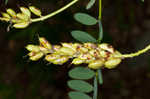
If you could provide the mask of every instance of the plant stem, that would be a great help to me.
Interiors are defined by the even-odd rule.
[[[102,37],[103,39],[103,29],[102,25],[101,20],[98,20],[99,32],[99,36],[97,41],[99,42],[97,43],[101,43]]]
[[[99,0],[99,13],[98,20],[99,32],[99,36],[97,41],[99,42],[97,43],[101,43],[101,41],[103,37],[103,29],[101,20],[102,16],[102,0]]]
[[[94,88],[93,99],[97,99],[98,88],[97,81],[97,75],[95,75],[94,80]]]
[[[71,6],[77,2],[79,0],[74,0],[65,6],[56,11],[54,11],[54,12],[49,14],[45,16],[43,16],[39,18],[31,19],[31,22],[36,22],[45,20],[53,16],[54,16],[59,13],[63,11]]]
[[[103,79],[101,69],[98,69],[97,72],[98,73],[97,78],[99,82],[100,85],[104,84],[103,83]]]
[[[99,15],[98,19],[101,20],[102,12],[102,0],[99,0]]]
[[[131,58],[137,56],[138,56],[148,51],[149,49],[150,51],[150,45],[149,45],[143,49],[138,51],[134,53],[128,54],[123,54],[118,56],[118,55],[114,57],[128,58]]]

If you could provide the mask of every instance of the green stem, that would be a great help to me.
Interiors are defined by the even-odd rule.
[[[77,2],[79,0],[74,0],[65,6],[56,11],[54,11],[54,12],[49,14],[45,16],[43,16],[39,18],[31,19],[31,22],[35,22],[42,21],[56,15],[57,14],[63,11],[71,6]]]
[[[102,14],[102,0],[99,0],[99,15],[98,19],[101,20]]]
[[[100,85],[104,84],[103,83],[103,79],[101,69],[98,69],[97,72],[98,73],[97,77]]]
[[[98,20],[99,32],[99,36],[97,41],[99,42],[97,43],[101,43],[102,37],[103,39],[103,29],[102,25],[101,20]]]
[[[97,74],[94,78],[94,88],[93,99],[97,99],[98,90],[97,79]]]
[[[149,45],[143,49],[138,51],[134,53],[129,54],[125,54],[114,56],[117,57],[126,58],[130,58],[141,55],[142,54],[148,51],[149,49],[150,51],[150,45]]]
[[[99,36],[97,41],[99,42],[97,43],[101,43],[101,41],[103,37],[103,29],[101,21],[102,15],[102,0],[99,0],[99,14],[98,19],[99,31]]]

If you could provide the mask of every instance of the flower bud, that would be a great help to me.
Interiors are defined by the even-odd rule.
[[[3,18],[0,17],[1,22],[2,21],[6,21],[7,22],[11,20],[9,18],[1,17]]]
[[[6,10],[6,11],[10,16],[15,17],[16,17],[16,12],[13,10],[9,8],[9,9]]]
[[[84,47],[82,47],[78,50],[82,53],[87,53],[88,51],[88,49]]]
[[[60,58],[53,60],[52,64],[53,62],[53,64],[57,64],[61,65],[68,61],[69,59],[69,57],[65,56],[61,56]]]
[[[19,29],[20,28],[21,29],[22,28],[26,28],[29,24],[29,22],[20,22],[22,23],[17,23],[12,26]]]
[[[12,23],[21,23],[25,21],[15,18],[10,20]]]
[[[39,46],[35,45],[27,45],[26,48],[28,51],[35,52],[40,52],[40,50]]]
[[[77,50],[74,48],[73,49],[73,44],[71,43],[61,43],[63,47],[67,47],[75,51]]]
[[[60,55],[54,54],[50,54],[45,56],[45,60],[49,62],[52,62],[57,59],[60,58]]]
[[[61,43],[63,47],[73,48],[72,47],[72,43]]]
[[[17,15],[17,19],[18,18],[22,20],[27,21],[29,20],[29,17],[23,13],[17,13],[16,17]]]
[[[6,13],[2,13],[2,15],[5,19],[6,18],[10,19],[12,17],[8,16],[10,15]]]
[[[104,58],[108,56],[106,51],[103,50],[99,51],[100,55],[100,56]]]
[[[28,56],[35,56],[37,54],[34,52],[30,52],[29,51]]]
[[[60,45],[54,45],[52,46],[54,51],[58,51],[61,47]]]
[[[97,59],[99,60],[95,60],[89,63],[88,66],[89,68],[93,69],[97,69],[101,68],[104,64],[104,61],[101,59]]]
[[[31,17],[31,13],[29,9],[24,7],[20,7],[21,12],[27,16],[28,16],[29,19]]]
[[[43,37],[39,37],[39,41],[41,45],[42,46],[48,49],[52,49],[52,45]]]
[[[84,47],[88,48],[89,49],[94,49],[98,47],[94,44],[92,43],[91,43],[84,43]]]
[[[78,43],[74,43],[73,46],[74,49],[79,50],[82,46],[82,44]]]
[[[109,52],[114,53],[114,48],[110,45],[106,43],[102,43],[101,45],[100,43],[98,47]]]
[[[74,56],[72,55],[76,52],[74,51],[70,48],[66,47],[62,47],[55,53],[62,55],[67,55]]]
[[[95,57],[99,57],[100,55],[98,50],[94,49],[93,49],[89,51],[90,55],[94,56]]]
[[[82,53],[77,57],[84,60],[87,60],[92,58],[92,55],[88,53]]]
[[[74,60],[73,58],[72,64],[78,65],[84,63],[86,61],[84,60],[79,58],[75,58]]]
[[[32,55],[29,59],[33,61],[36,61],[40,59],[44,54],[41,52],[36,53],[33,57]]]
[[[40,46],[39,47],[40,51],[44,53],[45,54],[50,53],[50,52],[47,48]]]
[[[121,64],[121,59],[119,58],[112,58],[108,59],[105,63],[105,67],[109,69],[115,68],[120,62]]]
[[[95,57],[90,57],[92,58],[89,58],[84,62],[88,64],[89,63],[95,60]]]
[[[34,6],[30,6],[29,8],[32,13],[38,16],[41,16],[41,11],[35,7]]]

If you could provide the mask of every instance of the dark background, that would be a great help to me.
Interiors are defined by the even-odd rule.
[[[68,90],[66,82],[70,78],[66,75],[70,68],[67,64],[60,66],[49,64],[42,59],[36,62],[30,61],[27,56],[28,51],[24,47],[28,44],[38,44],[38,35],[43,36],[53,44],[60,44],[60,42],[70,42],[74,41],[70,34],[71,30],[75,29],[79,29],[84,31],[88,31],[95,37],[97,37],[98,31],[98,26],[85,26],[80,24],[73,19],[73,15],[77,12],[84,12],[96,17],[98,16],[98,3],[91,9],[87,11],[85,7],[89,0],[80,0],[75,5],[61,13],[49,19],[42,22],[33,23],[28,27],[24,29],[16,29],[12,28],[9,32],[6,31],[9,24],[4,22],[0,22],[0,99],[68,99],[67,94]],[[111,44],[118,50],[123,53],[131,53],[143,48],[149,44],[150,44],[150,1],[146,0],[143,4],[140,0],[103,0],[103,4],[102,21],[104,29],[104,36],[103,41]],[[150,81],[150,53],[146,53],[135,58],[126,59],[116,68],[112,70],[104,69],[102,70],[104,83],[103,85],[99,86],[99,93],[102,98],[101,99],[149,99]],[[12,8],[16,11],[19,11],[19,7],[22,6],[28,7],[28,5],[33,5],[41,9],[44,15],[45,15],[54,11],[71,2],[67,0],[8,0],[8,2],[5,6],[5,1],[0,1],[0,12],[4,12],[8,8]]]

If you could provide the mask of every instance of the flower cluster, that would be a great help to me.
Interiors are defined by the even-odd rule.
[[[13,23],[13,27],[16,28],[26,28],[31,22],[31,12],[37,16],[41,17],[41,11],[33,6],[29,6],[29,9],[25,7],[20,7],[21,12],[17,13],[13,10],[10,8],[7,9],[5,14],[5,12],[0,13],[2,14],[2,18],[1,16],[0,18],[1,21],[5,21],[8,22]]]
[[[45,58],[44,59],[49,62],[54,64],[58,64],[60,65],[65,63],[70,59],[72,59],[72,64],[78,65],[84,63],[88,64],[88,67],[92,69],[98,69],[104,67],[108,68],[109,69],[114,68],[121,62],[121,58],[119,57],[115,57],[121,55],[121,53],[115,50],[114,49],[112,46],[106,43],[99,44],[89,43],[82,43],[84,44],[76,43],[61,43],[61,45],[51,45],[45,38],[41,37],[39,37],[39,40],[40,44],[38,45],[34,45],[30,44],[26,46],[26,49],[31,52],[28,53],[28,55],[30,60],[35,61],[36,61],[45,56]]]

